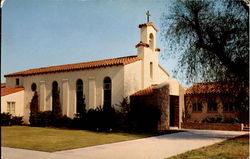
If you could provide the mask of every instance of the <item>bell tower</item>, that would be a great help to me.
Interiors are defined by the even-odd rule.
[[[156,27],[154,26],[152,22],[149,22],[149,17],[150,15],[148,10],[146,14],[147,16],[147,23],[141,24],[139,25],[140,31],[140,42],[135,46],[137,49],[137,54],[142,60],[142,64],[141,68],[142,72],[141,73],[142,77],[141,82],[142,80],[142,86],[140,86],[144,89],[148,87],[153,84],[157,83],[158,77],[158,67],[159,69],[158,62],[158,56],[160,49],[158,48],[156,48],[156,32],[158,31]]]

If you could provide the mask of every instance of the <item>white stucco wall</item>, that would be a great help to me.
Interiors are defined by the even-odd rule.
[[[180,92],[180,88],[179,90],[180,85],[178,81],[176,79],[172,78],[167,78],[169,79],[165,81],[168,83],[169,83],[170,95],[172,95],[179,96]]]
[[[91,108],[95,108],[98,106],[103,105],[103,81],[105,77],[110,77],[112,80],[112,105],[119,103],[124,95],[124,84],[123,86],[124,78],[124,66],[113,66],[115,67],[110,67],[77,71],[58,73],[43,74],[23,77],[23,82],[22,86],[25,88],[24,97],[24,105],[26,109],[24,111],[25,116],[25,120],[28,121],[29,111],[29,105],[32,98],[34,94],[31,89],[32,83],[36,83],[39,97],[40,110],[52,110],[52,95],[51,97],[52,89],[52,85],[53,81],[57,81],[60,91],[60,98],[63,109],[63,113],[69,117],[73,117],[76,112],[76,82],[78,79],[82,79],[86,105],[87,109]],[[15,85],[15,78],[11,77],[5,81],[10,81],[9,87]],[[89,88],[91,86],[95,86],[95,91],[93,88]],[[66,88],[69,91],[65,91]],[[88,99],[92,98],[91,101]],[[88,94],[91,93],[91,96]]]
[[[158,66],[159,67],[158,72],[158,83],[161,83],[169,79],[169,76]]]
[[[1,113],[6,112],[7,112],[7,102],[15,102],[15,114],[11,114],[17,116],[24,116],[24,90],[21,91],[7,95],[3,96],[1,96]]]
[[[141,61],[137,61],[137,62],[132,63],[124,66],[124,97],[130,96],[132,94],[142,89],[141,86],[141,77],[142,75],[141,70],[142,72],[141,65]]]
[[[142,60],[141,65],[142,72],[141,79],[141,88],[144,89],[152,85],[153,84],[157,84],[159,81],[159,75],[158,58],[159,52],[157,52],[155,51],[156,45],[156,33],[155,29],[151,26],[145,26],[141,28],[140,33],[140,40],[144,43],[149,44],[149,47],[141,46],[140,45],[137,49],[138,58],[139,56]],[[151,61],[153,65],[153,75],[151,79],[150,72],[150,65]],[[153,39],[151,39],[150,37],[151,33],[153,35]],[[152,41],[153,40],[153,42],[149,42]]]

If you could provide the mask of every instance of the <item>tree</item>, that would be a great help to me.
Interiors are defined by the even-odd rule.
[[[38,112],[39,110],[38,95],[37,90],[36,92],[35,90],[34,95],[31,101],[30,106],[30,113],[33,114]]]
[[[54,119],[58,119],[62,117],[62,109],[60,101],[60,93],[59,89],[55,89],[51,91],[53,92],[52,95],[53,93],[52,108],[52,114]]]
[[[208,0],[200,1],[195,1],[177,0],[172,4],[169,12],[164,14],[161,27],[163,31],[163,36],[167,44],[170,48],[169,52],[163,56],[168,58],[171,54],[178,58],[178,71],[175,71],[177,75],[183,74],[187,80],[186,82],[190,83],[198,81],[244,81],[244,86],[248,86],[249,72],[249,25],[248,21],[249,15],[249,1],[238,0],[232,1],[226,0],[212,1]]]

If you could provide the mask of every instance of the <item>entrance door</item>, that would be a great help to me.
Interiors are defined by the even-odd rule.
[[[172,126],[173,127],[175,122],[174,119],[175,121],[174,114],[175,114],[174,111],[175,111],[174,108],[175,105],[172,103],[170,103],[170,126]]]
[[[174,127],[178,127],[179,125],[179,96],[170,96],[170,112],[169,110],[170,114],[170,126]]]

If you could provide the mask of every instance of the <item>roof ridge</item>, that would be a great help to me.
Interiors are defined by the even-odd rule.
[[[113,58],[99,60],[83,62],[70,64],[57,65],[44,67],[35,68],[17,72],[5,75],[5,77],[12,76],[22,76],[34,74],[38,74],[54,72],[58,72],[67,71],[84,69],[102,67],[109,66],[122,65],[126,65],[136,61],[141,60],[137,55],[132,55],[134,56],[128,56]]]
[[[99,62],[107,60],[112,60],[126,58],[128,58],[139,57],[135,55],[133,56],[127,56],[114,58],[110,58],[98,60],[83,62],[81,62],[69,64],[55,65],[43,67],[36,68],[25,70],[26,71],[31,70],[38,69],[42,69],[54,67],[67,66],[80,64],[84,64],[96,62]],[[20,72],[24,72],[25,71],[20,71]]]

